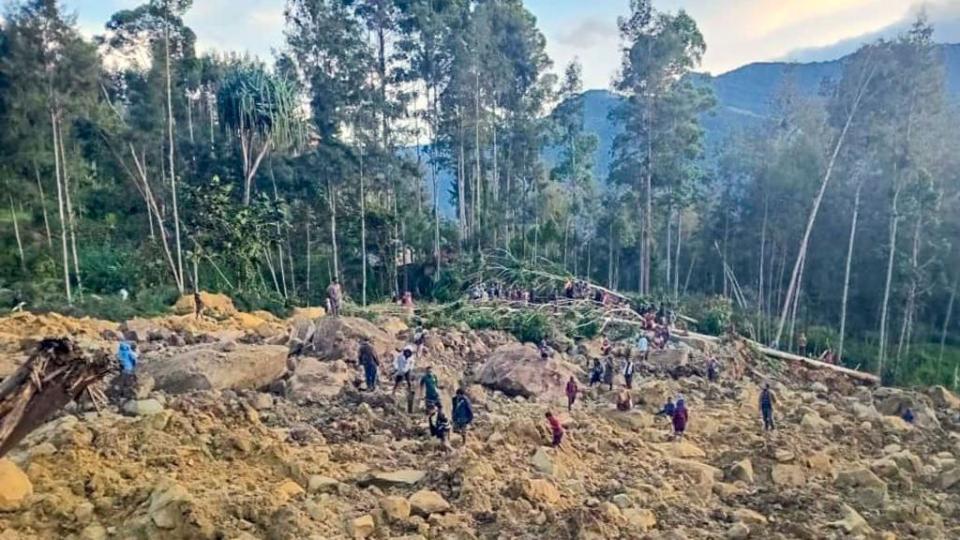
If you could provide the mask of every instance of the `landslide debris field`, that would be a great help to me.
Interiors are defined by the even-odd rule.
[[[24,313],[0,319],[0,377],[8,376],[41,337],[70,335],[83,346],[114,350],[122,337],[137,342],[140,377],[132,400],[115,400],[98,414],[87,401],[72,405],[31,434],[0,462],[0,539],[110,539],[543,538],[960,538],[959,398],[941,387],[911,391],[860,386],[846,376],[768,359],[741,342],[672,342],[666,351],[654,351],[634,382],[632,411],[617,411],[613,403],[623,387],[585,389],[588,366],[600,351],[599,342],[581,342],[542,362],[536,349],[500,332],[431,328],[417,369],[432,364],[440,379],[445,403],[461,384],[472,399],[476,419],[464,446],[456,434],[447,453],[429,435],[421,401],[413,414],[407,413],[404,392],[391,396],[388,367],[377,392],[358,391],[357,339],[369,337],[385,366],[412,334],[402,318],[384,316],[377,321],[323,317],[318,310],[304,310],[285,322],[265,313],[238,313],[228,301],[208,299],[209,316],[199,321],[186,314],[117,323]],[[691,413],[686,438],[672,441],[668,421],[654,416],[667,397],[683,393]],[[776,393],[778,431],[764,435],[757,410],[759,388],[768,380]],[[559,412],[568,435],[559,449],[550,448],[545,411]],[[562,386],[573,373],[586,391],[571,413],[566,412]],[[724,366],[720,382],[713,385],[697,375],[708,354],[716,354]],[[291,343],[306,353],[293,363],[286,358]],[[916,421],[908,425],[897,414],[909,406]]]

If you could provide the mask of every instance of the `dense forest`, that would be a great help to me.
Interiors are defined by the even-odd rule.
[[[246,306],[271,308],[320,303],[329,280],[338,277],[354,302],[365,305],[413,290],[418,298],[448,299],[461,290],[465,267],[505,255],[653,300],[679,303],[694,316],[729,308],[742,328],[762,341],[792,349],[803,332],[814,350],[834,348],[848,365],[876,371],[897,382],[955,382],[960,350],[955,300],[960,274],[960,116],[947,90],[932,28],[923,18],[898,38],[868,43],[845,60],[839,78],[824,80],[818,96],[802,95],[786,80],[761,127],[730,134],[717,149],[705,150],[703,124],[715,101],[696,73],[707,44],[690,15],[657,11],[649,0],[634,0],[619,22],[622,61],[612,89],[620,98],[610,117],[617,134],[602,178],[594,164],[598,137],[584,129],[580,66],[553,66],[535,18],[520,0],[288,0],[285,12],[285,42],[269,61],[226,52],[197,54],[195,33],[183,22],[192,0],[153,0],[113,15],[95,39],[85,39],[57,0],[23,0],[7,7],[0,30],[0,180],[2,188],[0,299],[4,305],[121,317],[156,310],[193,288],[228,292]],[[453,216],[441,210],[453,200]]]

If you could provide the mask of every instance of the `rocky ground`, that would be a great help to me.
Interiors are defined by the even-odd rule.
[[[960,399],[940,387],[922,391],[861,387],[840,376],[768,361],[741,343],[673,345],[673,350],[653,355],[633,389],[634,411],[615,411],[615,392],[591,388],[571,412],[560,415],[568,434],[561,449],[549,448],[544,412],[565,410],[561,386],[570,374],[583,378],[597,343],[582,343],[542,364],[535,349],[501,333],[432,328],[422,366],[432,364],[440,377],[446,399],[461,384],[473,398],[476,420],[465,444],[456,435],[449,453],[429,439],[423,412],[406,413],[403,392],[359,392],[354,360],[357,337],[369,336],[385,361],[411,334],[401,319],[310,319],[318,313],[302,313],[290,321],[226,311],[190,324],[188,314],[118,326],[100,321],[60,319],[0,320],[0,336],[10,365],[37,331],[72,330],[101,346],[113,346],[122,335],[139,343],[143,373],[134,397],[97,414],[81,403],[37,431],[0,462],[0,539],[203,539],[405,538],[410,539],[539,538],[960,538]],[[671,394],[685,395],[691,415],[687,438],[672,442],[667,421],[652,415]],[[760,384],[770,380],[778,396],[778,431],[762,433],[756,406]],[[718,353],[725,367],[723,381],[712,385],[697,375],[707,353]],[[918,420],[911,426],[895,415],[905,405],[913,408]],[[294,366],[285,357],[292,344],[305,354]]]

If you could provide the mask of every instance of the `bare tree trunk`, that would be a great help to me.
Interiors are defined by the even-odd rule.
[[[437,91],[434,86],[433,93],[433,105],[431,113],[432,136],[433,140],[431,144],[431,173],[433,190],[434,206],[434,255],[437,274],[439,276],[441,261],[440,228],[440,203],[438,177],[437,170],[436,141],[438,129],[436,120],[437,110]]]
[[[182,296],[184,290],[183,269],[180,224],[178,205],[175,166],[174,129],[174,119],[172,99],[172,87],[170,63],[170,50],[169,21],[164,26],[165,65],[166,87],[167,124],[169,172],[171,189],[171,198],[173,214],[178,283],[179,292]]]
[[[665,280],[663,289],[666,294],[668,294],[671,278],[672,270],[671,272],[672,242],[672,227],[671,225],[673,213],[673,209],[671,205],[667,211],[667,219],[665,220],[666,238],[665,263]]]
[[[613,276],[613,271],[614,263],[613,259],[614,249],[614,228],[611,220],[610,233],[608,239],[608,274],[607,285],[609,289],[614,289]]]
[[[130,149],[140,180],[143,184],[143,190],[147,201],[148,213],[155,219],[160,230],[163,250],[169,265],[176,284],[179,290],[184,290],[184,284],[182,278],[178,273],[169,245],[168,234],[163,222],[160,210],[153,195],[146,172],[146,164],[138,157],[132,144],[131,143]],[[132,179],[136,182],[138,178],[131,173]]]
[[[838,349],[837,357],[838,361],[842,361],[843,356],[848,303],[849,289],[852,261],[854,249],[856,232],[858,221],[861,196],[861,192],[863,185],[863,181],[858,181],[855,193],[854,206],[851,221],[851,225],[845,267],[841,312]]]
[[[458,105],[457,112],[459,123],[459,145],[458,168],[458,203],[459,219],[460,247],[462,251],[467,232],[466,211],[466,204],[467,206],[465,184],[466,180],[465,175],[463,135],[463,121],[462,114]]]
[[[308,303],[312,300],[311,278],[311,239],[312,219],[309,207],[307,211],[306,228],[306,288]]]
[[[332,254],[333,274],[333,279],[339,279],[340,276],[339,271],[338,248],[336,229],[337,228],[336,205],[335,201],[336,195],[328,174],[327,179],[327,194],[330,213],[331,239]]]
[[[683,213],[681,208],[677,212],[677,238],[675,258],[674,269],[674,283],[673,287],[675,300],[679,300],[680,265],[680,261],[682,241],[682,217]]]
[[[783,306],[777,332],[774,341],[774,349],[778,346],[786,320],[790,306],[791,299],[794,295],[794,290],[802,278],[800,272],[802,262],[805,257],[813,227],[825,192],[830,180],[838,156],[866,89],[872,79],[875,72],[875,64],[861,83],[854,101],[848,114],[844,125],[838,137],[819,188],[814,200],[800,245],[797,258],[791,276],[787,292],[787,300]]]
[[[917,217],[912,241],[910,282],[908,290],[907,300],[904,309],[895,362],[895,372],[899,371],[902,356],[908,353],[916,307],[917,292],[920,268],[919,263],[920,234],[923,224],[923,211],[922,208]]]
[[[16,214],[12,194],[10,197],[10,204],[11,216],[14,228],[16,242],[17,244],[21,270],[26,273],[25,257]]]
[[[763,337],[763,324],[764,290],[764,269],[766,250],[766,238],[768,215],[768,199],[765,192],[764,197],[764,211],[761,232],[760,255],[759,253],[758,290],[757,312],[756,316],[757,322],[756,324],[757,340],[761,342],[766,342]]]
[[[59,148],[58,119],[56,112],[51,112],[51,125],[53,136],[53,148],[55,160],[55,173],[57,185],[58,205],[61,232],[62,254],[62,263],[64,279],[65,291],[68,303],[72,305],[72,297],[69,267],[67,235],[67,227],[63,188],[61,177],[61,169]]]
[[[361,142],[359,146],[359,177],[360,199],[361,227],[362,287],[361,297],[363,306],[367,306],[367,257],[366,234],[365,192],[364,172],[363,163],[363,146]]]
[[[76,235],[75,215],[73,210],[68,170],[61,126],[58,121],[57,129],[58,133],[59,151],[61,155],[61,160],[62,176],[69,229],[72,257],[76,282],[76,289],[79,296],[82,296],[82,283],[79,264]]]
[[[942,368],[946,338],[950,323],[954,305],[957,293],[958,285],[960,285],[960,272],[958,272],[955,278],[948,303],[941,334],[940,346],[938,358],[938,373]]]
[[[900,219],[898,207],[899,197],[901,190],[901,186],[899,180],[894,180],[897,184],[894,190],[893,198],[891,204],[891,217],[889,241],[889,249],[883,299],[881,313],[877,374],[882,377],[883,368],[885,359],[887,334],[887,324],[890,294],[892,285],[893,269],[895,259],[897,231]]]
[[[45,200],[45,196],[40,177],[39,170],[34,162],[34,170],[39,193],[40,203],[48,247],[52,250],[53,246],[51,230],[49,223],[47,207]]]
[[[254,179],[259,168],[263,160],[270,150],[272,143],[272,137],[268,136],[256,156],[252,157],[256,139],[255,135],[250,135],[249,139],[245,139],[241,131],[240,136],[245,180],[244,181],[244,192],[243,205],[249,205],[251,197]]]
[[[789,350],[793,350],[793,341],[796,335],[795,331],[798,308],[802,286],[802,275],[805,264],[805,256],[801,261],[800,280],[797,284],[794,297],[792,301],[792,310],[790,328]]]
[[[476,179],[475,213],[474,222],[476,238],[477,252],[481,251],[482,234],[480,230],[482,226],[482,202],[483,192],[480,141],[480,81],[479,66],[477,66],[476,74],[475,117],[475,163],[476,169],[475,171]]]

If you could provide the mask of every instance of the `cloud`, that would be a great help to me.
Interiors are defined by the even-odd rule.
[[[929,21],[934,27],[934,41],[948,43],[960,42],[960,4],[944,0],[940,2],[914,4],[898,21],[875,30],[837,41],[824,46],[799,48],[782,57],[786,60],[805,62],[831,60],[852,53],[863,44],[882,38],[892,38],[908,30],[921,12],[925,12]]]
[[[605,45],[611,36],[616,36],[618,31],[616,25],[613,21],[605,21],[593,17],[589,17],[580,21],[573,27],[566,31],[558,33],[554,38],[558,45],[579,48],[590,48],[600,45]]]

